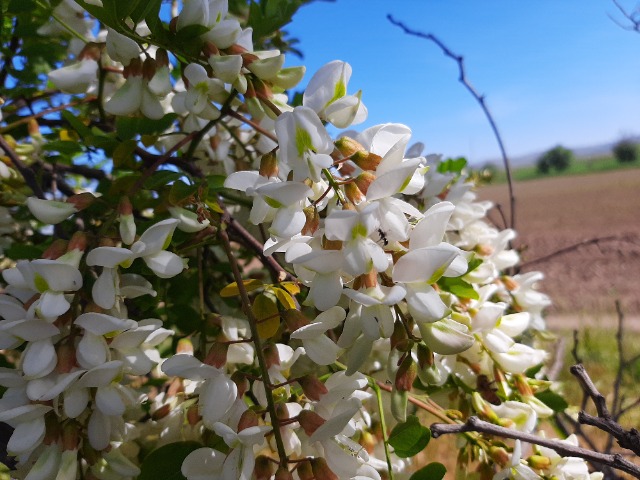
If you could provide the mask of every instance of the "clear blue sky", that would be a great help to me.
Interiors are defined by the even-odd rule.
[[[362,88],[364,101],[369,110],[369,119],[358,129],[380,123],[399,122],[413,128],[413,139],[426,143],[428,152],[467,156],[475,164],[500,157],[497,144],[477,103],[457,80],[457,65],[431,42],[407,35],[386,20],[387,12],[414,29],[435,34],[455,52],[464,55],[467,75],[478,91],[484,94],[501,131],[509,156],[516,156],[536,152],[561,144],[570,147],[592,146],[640,133],[640,34],[627,31],[614,23],[608,15],[622,19],[615,5],[608,0],[386,0],[338,0],[334,2],[317,1],[301,9],[286,30],[299,39],[308,71],[305,81],[324,63],[336,59],[347,61],[353,66],[353,74],[348,89],[351,94]],[[636,5],[635,0],[622,0],[629,9]],[[291,55],[287,61],[290,66],[301,62]]]

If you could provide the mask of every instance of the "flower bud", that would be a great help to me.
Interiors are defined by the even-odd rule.
[[[76,422],[69,422],[64,425],[62,433],[62,444],[63,450],[77,450],[79,443],[79,433],[80,429]]]
[[[399,368],[396,374],[395,382],[395,386],[398,391],[410,391],[417,375],[417,367],[410,354],[406,355]]]
[[[293,480],[293,476],[286,467],[280,466],[277,471],[275,475],[274,480]],[[304,480],[302,476],[299,475],[300,480]],[[299,473],[299,469],[298,467],[298,471]]]
[[[150,57],[147,57],[144,62],[142,66],[142,74],[145,79],[149,81],[155,76],[157,69],[157,65],[156,60]]]
[[[329,480],[339,480],[339,478],[329,467],[325,459],[320,457],[318,457],[310,460],[311,465],[313,474],[316,479]]]
[[[237,370],[231,376],[231,380],[236,384],[237,390],[237,397],[241,399],[248,390],[250,386],[249,382],[245,375],[241,372]]]
[[[43,252],[42,257],[44,259],[55,260],[62,256],[67,251],[68,241],[61,239],[57,239],[52,242],[52,244]]]
[[[344,183],[344,189],[346,197],[355,205],[357,205],[366,200],[365,194],[360,189],[355,182]]]
[[[29,197],[26,202],[31,213],[40,221],[47,224],[58,224],[77,212],[77,210],[74,205],[66,202],[52,201],[41,199],[34,197]]]
[[[527,463],[534,469],[538,470],[539,469],[545,469],[551,467],[551,462],[550,458],[544,456],[538,455],[533,455],[527,459]]]
[[[311,463],[308,461],[304,461],[299,463],[296,471],[300,480],[315,480],[314,473],[313,474]]]
[[[226,364],[229,345],[228,343],[216,341],[211,347],[203,363],[216,367],[216,368],[220,368]],[[220,335],[223,337],[225,335]]]
[[[319,227],[320,223],[320,217],[317,208],[314,206],[308,206],[303,209],[303,214],[304,212],[306,218],[305,223],[301,231],[301,234],[311,236],[316,232]]]
[[[28,132],[31,137],[37,136],[36,137],[41,135],[38,123],[37,123],[36,119],[32,118],[30,118],[27,123]]]
[[[336,250],[338,251],[342,249],[342,241],[340,240],[330,240],[325,237],[327,236],[323,236],[322,241],[322,248],[325,250]]]
[[[56,373],[68,373],[77,365],[76,360],[76,350],[72,343],[72,342],[65,341],[57,346],[56,350],[57,358]]]
[[[506,275],[502,277],[501,276],[501,280],[506,289],[510,291],[516,290],[519,286],[519,284],[510,276]]]
[[[268,369],[275,365],[280,365],[280,359],[277,347],[273,343],[264,348],[264,354],[266,363]]]
[[[287,405],[282,403],[279,403],[275,405],[276,415],[279,420],[286,420],[290,418],[289,410],[288,409]]]
[[[187,410],[186,418],[190,426],[195,426],[202,418],[200,414],[199,413],[198,408],[195,404]]]
[[[408,336],[405,328],[399,320],[394,323],[394,329],[390,338],[390,346],[391,350],[397,349],[400,351],[405,351],[397,347],[402,346],[407,346]]]
[[[298,416],[298,421],[301,426],[307,435],[310,436],[321,426],[325,423],[325,419],[324,419],[318,414],[310,410],[302,410]]]
[[[318,379],[316,375],[310,374],[302,377],[298,379],[298,383],[299,383],[304,393],[310,400],[315,401],[319,401],[322,395],[328,393],[328,389],[326,388],[325,384]]]
[[[492,446],[489,449],[489,454],[493,461],[502,467],[508,465],[510,461],[510,456],[506,449],[502,447]]]
[[[297,330],[302,327],[308,325],[310,321],[303,313],[295,309],[286,309],[282,314],[283,319],[287,326],[287,329],[291,332]]]
[[[124,196],[121,200],[118,207],[119,219],[119,231],[123,244],[130,245],[135,241],[136,229],[135,221],[133,215],[133,208],[128,197]]]
[[[259,422],[259,418],[255,411],[249,409],[244,412],[241,416],[239,422],[238,420],[238,425],[237,432],[240,432],[245,429],[253,427],[258,426]]]
[[[514,384],[521,396],[529,397],[533,396],[533,392],[530,385],[528,383],[526,378],[521,374],[514,374],[513,377]]]
[[[92,42],[88,42],[82,49],[77,56],[78,60],[89,59],[97,61],[100,59],[101,53],[102,48],[100,44]]]
[[[353,139],[346,136],[344,136],[335,141],[335,148],[339,151],[343,158],[348,158],[355,154],[359,152],[366,152],[364,147],[360,143]]]
[[[293,88],[301,81],[304,76],[306,69],[304,66],[298,66],[292,67],[282,68],[275,77],[271,78],[270,81],[275,87],[278,87],[284,90],[288,90]]]
[[[56,416],[52,411],[50,414],[45,415],[44,419],[45,421],[45,436],[43,442],[46,445],[50,445],[57,442],[62,433],[61,430],[61,426]]]
[[[269,480],[273,474],[273,464],[269,458],[263,455],[258,455],[255,460],[254,475],[257,480]]]
[[[156,52],[155,58],[157,67],[162,67],[169,66],[169,58],[166,50],[164,49],[158,49]]]
[[[178,342],[176,354],[186,354],[193,355],[194,351],[193,345],[190,339],[188,338],[183,338],[178,341]]]
[[[391,410],[392,414],[397,421],[402,423],[406,421],[407,414],[408,400],[408,391],[400,391],[393,389],[391,396]]]
[[[74,233],[71,238],[68,244],[67,249],[67,253],[75,251],[84,252],[88,245],[88,239],[86,233],[80,231]]]
[[[259,175],[267,178],[272,177],[277,177],[278,173],[278,165],[275,150],[272,150],[262,156],[259,171]]]
[[[165,417],[171,413],[171,405],[169,404],[164,404],[159,408],[154,411],[151,415],[152,420],[156,421],[160,420]]]
[[[361,192],[366,195],[368,189],[372,182],[376,179],[376,175],[369,171],[365,171],[358,175],[355,179],[355,183],[358,187]]]
[[[418,364],[420,368],[428,368],[434,365],[434,355],[432,351],[425,345],[421,343],[418,345],[417,350]]]
[[[359,151],[354,154],[351,159],[357,166],[364,170],[375,171],[382,160],[382,157],[376,154],[369,152],[363,151]]]
[[[490,404],[483,399],[479,392],[472,392],[472,406],[479,416],[484,418],[493,423],[499,423],[500,419],[492,408]]]

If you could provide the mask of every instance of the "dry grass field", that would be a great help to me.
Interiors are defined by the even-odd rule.
[[[552,297],[554,305],[549,311],[549,323],[551,328],[570,329],[584,326],[599,327],[613,326],[615,315],[614,301],[620,300],[630,329],[640,330],[640,168],[587,175],[548,178],[515,183],[517,238],[513,245],[520,250],[525,271],[536,270],[543,271],[546,277],[540,288]],[[482,187],[478,191],[479,198],[499,204],[508,213],[509,204],[506,184]],[[564,248],[596,238],[605,239],[596,243],[587,244],[543,261],[534,261]],[[490,215],[499,226],[503,223],[495,210]]]

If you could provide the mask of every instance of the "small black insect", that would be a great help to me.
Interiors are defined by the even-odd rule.
[[[377,229],[380,239],[381,242],[382,240],[384,247],[388,246],[389,242],[386,236],[386,233],[380,228]]]

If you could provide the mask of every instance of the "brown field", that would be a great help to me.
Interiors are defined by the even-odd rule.
[[[554,305],[548,312],[550,327],[564,329],[585,326],[611,326],[615,316],[614,300],[620,300],[627,319],[626,327],[640,331],[640,168],[580,176],[559,177],[515,183],[517,238],[513,245],[521,251],[523,271],[540,270],[547,276],[540,288],[552,297]],[[483,187],[478,190],[479,198],[500,204],[507,215],[509,210],[507,184]],[[604,240],[581,246],[547,260],[535,261],[562,249],[597,238]],[[494,209],[490,215],[497,225],[503,226],[498,212]]]

